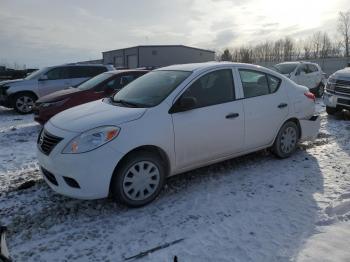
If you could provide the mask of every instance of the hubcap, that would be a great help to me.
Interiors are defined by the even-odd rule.
[[[24,113],[26,113],[32,111],[34,104],[34,102],[32,98],[27,96],[20,96],[16,101],[16,106],[18,110]]]
[[[154,193],[158,187],[160,180],[160,173],[158,167],[150,161],[140,161],[131,166],[127,171],[124,177],[123,182],[123,190],[129,199],[134,200],[138,200],[138,201],[146,199]]]
[[[297,133],[294,127],[287,127],[284,131],[281,137],[281,148],[284,153],[289,153],[294,150],[297,140]]]

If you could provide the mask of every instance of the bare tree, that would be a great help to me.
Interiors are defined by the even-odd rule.
[[[229,50],[230,49],[225,49],[221,56],[221,61],[232,61],[232,55]]]
[[[349,57],[349,46],[350,28],[350,10],[346,12],[339,12],[338,25],[338,30],[341,35],[342,35],[343,39],[343,44],[345,48],[345,56],[348,57]]]
[[[289,37],[287,37],[284,39],[283,50],[284,61],[291,61],[292,59],[293,54],[294,50],[294,41]]]

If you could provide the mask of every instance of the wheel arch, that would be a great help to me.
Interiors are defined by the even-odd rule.
[[[21,94],[28,94],[33,95],[36,99],[37,100],[39,98],[37,94],[33,91],[27,90],[22,90],[24,91],[19,91],[11,94],[9,97],[9,99],[11,106],[14,106],[14,101],[15,103],[14,99],[15,97]]]
[[[272,144],[274,143],[277,137],[279,132],[283,126],[284,125],[288,122],[293,122],[297,125],[299,133],[298,135],[298,139],[300,139],[302,134],[301,126],[298,118],[294,117],[291,117],[289,118],[282,123],[277,131],[276,135],[275,136],[274,140]]]
[[[163,149],[158,146],[152,145],[143,145],[135,148],[131,150],[122,157],[118,162],[115,168],[114,168],[109,187],[109,192],[111,195],[111,188],[112,182],[114,178],[114,175],[118,169],[126,160],[129,156],[138,152],[142,152],[143,151],[155,153],[157,155],[161,158],[165,165],[166,171],[166,173],[167,177],[170,173],[171,167],[171,163],[169,158],[167,154]]]

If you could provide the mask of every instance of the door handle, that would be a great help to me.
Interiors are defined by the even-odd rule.
[[[287,107],[289,105],[286,103],[282,103],[278,105],[278,108],[281,108],[279,109]]]
[[[231,113],[225,116],[227,117],[224,118],[229,119],[236,118],[240,115],[237,113]]]

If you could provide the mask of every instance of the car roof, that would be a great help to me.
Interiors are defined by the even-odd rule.
[[[149,72],[149,70],[133,69],[124,69],[120,70],[114,70],[103,72],[106,74],[116,74],[127,73],[127,72],[131,73],[135,73],[140,72],[140,73],[144,72],[145,73]]]
[[[171,70],[178,71],[190,71],[194,72],[195,71],[199,71],[205,69],[217,68],[231,66],[236,67],[234,66],[239,66],[247,68],[256,69],[262,68],[261,66],[257,65],[241,63],[231,62],[205,62],[203,63],[199,63],[181,64],[168,66],[157,69],[155,71]]]

